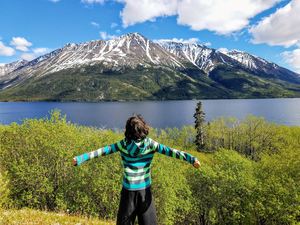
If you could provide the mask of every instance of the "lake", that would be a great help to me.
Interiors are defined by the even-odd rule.
[[[193,115],[195,111],[197,100],[185,100],[183,101],[150,101],[128,102],[112,102],[90,103],[78,103],[70,102],[66,103],[56,102],[0,102],[0,123],[5,124],[9,124],[13,122],[21,123],[24,118],[39,118],[47,116],[52,109],[60,109],[62,113],[67,115],[67,120],[82,125],[104,128],[123,128],[128,117],[135,113],[142,114],[147,122],[153,127],[159,128],[174,127],[180,128],[185,125],[193,125],[194,121]],[[235,117],[239,119],[243,119],[249,114],[262,117],[269,121],[280,124],[300,126],[300,98],[292,98],[290,99],[242,99],[202,100],[204,112],[206,113],[206,120],[209,121],[221,117]]]

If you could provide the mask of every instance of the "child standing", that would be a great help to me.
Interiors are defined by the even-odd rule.
[[[121,192],[121,196],[117,219],[117,225],[133,225],[137,216],[139,225],[157,225],[157,220],[155,207],[151,191],[151,179],[150,168],[153,157],[156,152],[178,159],[184,160],[190,163],[196,168],[200,168],[200,163],[197,158],[188,153],[170,148],[155,141],[148,137],[149,127],[141,116],[137,115],[129,118],[126,123],[125,138],[117,142],[94,151],[77,156],[73,160],[73,165],[78,166],[84,162],[93,158],[106,155],[117,152],[120,152],[124,169],[123,182],[123,186]]]

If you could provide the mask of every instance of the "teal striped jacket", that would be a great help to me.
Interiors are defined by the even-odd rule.
[[[155,141],[150,138],[146,137],[145,139],[139,142],[132,141],[127,143],[125,139],[113,144],[106,146],[94,151],[80,155],[75,157],[77,161],[78,166],[84,162],[91,159],[96,157],[103,156],[117,152],[120,152],[124,169],[123,180],[123,188],[130,190],[139,190],[147,188],[151,185],[151,175],[150,170],[153,157],[156,152],[175,158],[179,159],[184,160],[192,164],[198,159],[188,153],[171,148],[159,143]]]

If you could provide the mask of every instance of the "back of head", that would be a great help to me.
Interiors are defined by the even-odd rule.
[[[149,127],[147,123],[145,122],[144,118],[140,115],[134,115],[127,120],[125,130],[125,137],[127,141],[132,141],[132,140],[136,141],[140,141],[144,139],[148,135],[149,131]]]

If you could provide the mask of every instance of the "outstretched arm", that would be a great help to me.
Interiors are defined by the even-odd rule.
[[[116,152],[120,150],[119,148],[121,140],[119,142],[103,147],[91,152],[85,153],[81,155],[77,156],[73,158],[73,164],[74,166],[78,166],[82,164],[82,163],[91,159],[96,158],[102,156],[108,155]]]
[[[151,140],[156,153],[157,152],[163,154],[167,156],[183,160],[188,162],[194,166],[194,167],[198,168],[200,167],[200,163],[198,159],[190,154],[186,152],[182,151],[172,148],[169,147],[159,143],[153,140]]]

